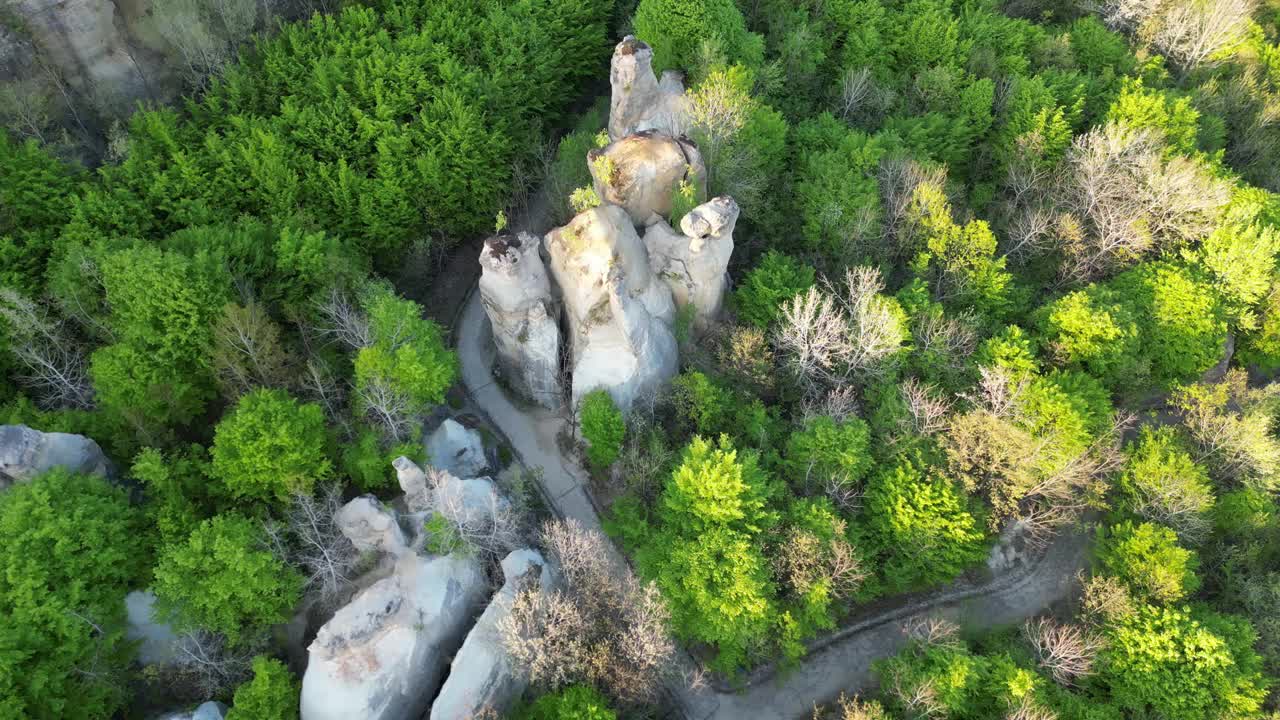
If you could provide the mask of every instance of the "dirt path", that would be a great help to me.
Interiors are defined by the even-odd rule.
[[[1062,535],[1028,566],[1017,568],[980,587],[956,586],[859,622],[841,631],[833,641],[806,657],[798,669],[767,679],[739,693],[720,692],[708,687],[694,691],[682,686],[670,688],[674,700],[689,720],[789,720],[809,717],[815,704],[827,701],[844,692],[866,691],[875,685],[871,664],[896,652],[905,642],[899,628],[910,616],[943,614],[978,629],[997,628],[1035,616],[1073,593],[1075,576],[1087,560],[1088,537],[1080,533]],[[541,484],[557,516],[576,519],[588,528],[600,528],[599,514],[586,488],[587,476],[574,459],[562,456],[556,438],[567,422],[560,414],[512,400],[493,379],[494,350],[490,327],[477,292],[472,292],[458,314],[453,334],[462,369],[463,382],[472,401],[528,467],[542,469]]]

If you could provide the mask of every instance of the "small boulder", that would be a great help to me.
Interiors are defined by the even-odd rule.
[[[510,614],[512,602],[520,588],[536,585],[543,594],[551,593],[558,584],[555,574],[539,552],[528,549],[512,551],[501,561],[504,583],[468,635],[453,661],[451,672],[431,708],[430,720],[467,720],[478,716],[483,708],[504,716],[516,700],[523,694],[528,682],[527,674],[512,662],[502,643],[498,628],[503,619]]]
[[[377,552],[398,556],[408,548],[408,541],[393,512],[383,506],[377,498],[371,495],[363,495],[352,500],[343,506],[336,515],[335,519],[339,529],[360,552]]]
[[[110,463],[97,443],[83,436],[63,433],[44,433],[23,425],[2,425],[0,429],[0,491],[15,482],[23,482],[55,467],[64,468],[74,473],[107,477],[112,469]]]
[[[228,710],[227,706],[220,702],[211,701],[201,704],[193,713],[190,720],[223,720]]]
[[[410,459],[404,456],[400,456],[393,461],[393,466],[396,470],[398,482],[403,492],[406,504],[410,512],[417,513],[429,511],[431,507],[431,492],[426,471]]]
[[[426,444],[430,465],[460,477],[473,477],[483,474],[487,466],[483,443],[480,434],[474,430],[466,428],[450,418],[445,420],[429,437]]]
[[[398,559],[394,573],[364,590],[322,627],[309,649],[309,661],[302,683],[301,720],[418,720],[427,709],[438,688],[449,661],[462,644],[466,630],[484,598],[487,589],[485,574],[477,556],[458,554],[430,559],[408,552]]]

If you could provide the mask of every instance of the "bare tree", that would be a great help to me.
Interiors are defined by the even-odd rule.
[[[1123,582],[1111,576],[1097,575],[1086,579],[1081,574],[1078,579],[1082,586],[1080,617],[1094,628],[1102,628],[1130,615],[1136,611],[1137,605]]]
[[[468,492],[463,484],[471,481],[458,479],[446,471],[428,465],[426,472],[431,509],[446,521],[455,537],[470,547],[498,557],[510,551],[527,545],[522,519],[510,502],[497,492],[496,485],[491,492],[483,494]]]
[[[1078,626],[1060,624],[1046,617],[1025,622],[1022,630],[1024,638],[1031,644],[1041,668],[1049,672],[1054,681],[1068,688],[1094,673],[1094,662],[1103,645],[1100,637]]]
[[[93,407],[93,392],[87,369],[87,360],[79,344],[72,339],[63,321],[50,314],[47,309],[10,288],[0,288],[0,318],[9,330],[9,350],[22,368],[16,379],[33,394],[34,398],[41,406],[52,409],[63,408],[88,409]]]
[[[957,646],[960,641],[960,628],[956,623],[936,615],[928,616],[914,616],[908,619],[902,626],[902,632],[910,641],[925,646]]]
[[[851,544],[845,538],[845,523],[841,518],[833,529],[833,539],[825,542],[815,534],[800,528],[790,528],[783,536],[773,560],[775,575],[795,598],[804,598],[818,585],[828,588],[832,598],[841,599],[850,596],[868,576]]]
[[[1256,0],[1166,0],[1161,6],[1161,11],[1155,20],[1150,43],[1177,67],[1185,71],[1214,64],[1214,56],[1220,51],[1243,40],[1249,32],[1249,20],[1257,5]]]
[[[1086,7],[1099,14],[1107,26],[1112,30],[1124,32],[1133,32],[1155,15],[1166,0],[1102,0],[1098,2],[1086,3]]]
[[[373,377],[362,383],[354,389],[354,399],[369,420],[382,430],[385,436],[399,442],[408,438],[418,427],[415,411],[416,406],[411,397],[402,389],[395,386],[384,377]]]
[[[342,490],[337,484],[327,484],[317,488],[316,494],[295,493],[280,519],[264,523],[266,540],[275,555],[288,564],[301,570],[305,579],[305,591],[322,609],[331,610],[337,606],[354,579],[360,559],[359,553],[339,528],[336,517],[343,504]]]
[[[548,689],[579,682],[594,684],[627,704],[651,703],[662,691],[662,680],[670,674],[675,647],[667,633],[668,614],[659,591],[652,583],[640,583],[628,567],[616,558],[601,535],[572,521],[552,521],[543,528],[543,540],[551,559],[564,575],[565,589],[546,595],[532,588],[517,594],[510,616],[499,623],[499,633],[505,648],[530,674],[531,682]]]
[[[1247,375],[1243,370],[1233,369],[1218,383],[1199,383],[1176,392],[1172,400],[1196,446],[1197,461],[1202,463],[1219,479],[1253,486],[1271,492],[1280,484],[1280,441],[1275,440],[1273,415],[1280,397],[1280,384],[1272,384],[1260,389],[1249,389]]]
[[[219,74],[224,67],[235,59],[238,46],[250,36],[258,21],[258,0],[158,0],[153,4],[150,22],[173,48],[184,65],[188,81],[198,86],[203,84],[209,76]]]
[[[252,644],[231,646],[222,635],[202,630],[184,632],[176,646],[177,656],[170,664],[162,669],[162,675],[168,676],[165,685],[171,690],[176,687],[187,687],[191,696],[204,698],[225,696],[252,676],[252,659],[262,648]]]
[[[884,211],[883,224],[885,238],[889,240],[895,257],[899,258],[908,257],[914,254],[919,229],[911,211],[917,188],[926,185],[942,188],[947,180],[945,167],[925,165],[907,156],[892,155],[881,161],[878,171],[878,178]]]
[[[351,350],[359,350],[373,345],[373,338],[368,318],[363,309],[350,294],[334,286],[324,298],[315,302],[315,309],[322,322],[315,328],[321,335],[333,338]]]
[[[943,429],[947,424],[946,420],[953,403],[933,385],[921,383],[916,377],[911,377],[900,384],[899,391],[908,412],[903,419],[905,425],[903,429],[910,434],[924,436],[931,435]]]
[[[213,347],[211,358],[218,380],[228,398],[234,399],[257,387],[280,387],[285,385],[288,359],[279,339],[279,329],[263,307],[250,300],[245,306],[231,303],[224,306],[222,315],[215,322],[213,329]]]

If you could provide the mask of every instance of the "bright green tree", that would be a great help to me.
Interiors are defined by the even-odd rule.
[[[598,470],[604,470],[612,464],[620,452],[626,429],[624,418],[607,391],[600,389],[591,392],[584,396],[579,411],[579,420],[583,437],[588,441],[587,456],[590,464]]]
[[[793,257],[770,250],[763,257],[758,265],[748,273],[736,291],[735,298],[737,310],[742,319],[761,329],[767,329],[778,315],[781,305],[814,285],[815,272],[812,266],[804,263]]]
[[[829,417],[819,416],[808,420],[788,438],[784,457],[789,475],[788,480],[795,487],[821,491],[828,480],[834,480],[843,486],[857,487],[871,469],[873,461],[870,451],[870,431],[866,422],[855,416],[839,421]]]
[[[653,48],[653,68],[659,75],[665,70],[698,70],[703,43],[709,44],[713,52],[729,63],[740,63],[748,67],[758,67],[763,63],[764,39],[747,31],[744,18],[732,0],[640,0],[632,20],[636,36]]]
[[[235,689],[233,704],[227,715],[228,720],[294,720],[298,719],[300,685],[296,677],[278,660],[264,656],[257,656],[252,661],[253,678]]]
[[[517,710],[514,715],[514,720],[615,720],[617,714],[609,707],[608,700],[600,692],[589,686],[579,685],[572,685],[555,692],[542,695],[528,705]]]
[[[294,493],[310,493],[316,482],[327,478],[333,469],[328,456],[328,438],[323,410],[314,403],[300,403],[283,390],[258,389],[242,397],[236,406],[217,426],[211,451],[213,476],[220,480],[231,494],[239,498],[285,501]]]
[[[1135,524],[1128,521],[1100,530],[1095,551],[1103,572],[1124,581],[1136,598],[1156,604],[1174,603],[1192,593],[1199,587],[1200,581],[1196,574],[1198,560],[1195,553],[1178,546],[1176,534],[1168,528],[1150,523]]]
[[[234,644],[250,641],[272,625],[286,620],[301,598],[302,577],[264,548],[261,528],[256,522],[236,515],[218,515],[199,524],[184,544],[163,548],[155,570],[153,587],[159,609],[178,629],[204,629],[223,634]]]

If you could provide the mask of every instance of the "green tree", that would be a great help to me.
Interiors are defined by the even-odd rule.
[[[301,599],[302,577],[264,548],[261,529],[254,521],[235,515],[219,515],[200,523],[184,544],[163,548],[155,570],[153,587],[160,611],[179,629],[204,629],[223,634],[235,645],[251,641],[273,624],[283,622]]]
[[[1141,352],[1139,322],[1132,306],[1125,304],[1117,291],[1107,286],[1091,286],[1087,289],[1070,293],[1040,310],[1039,327],[1050,353],[1057,361],[1086,370],[1112,387],[1121,388],[1141,387],[1147,373]]]
[[[579,419],[583,437],[588,441],[587,456],[590,463],[596,470],[604,470],[614,463],[620,452],[626,429],[624,418],[607,391],[600,389],[591,392],[584,396],[579,409]]]
[[[1124,507],[1144,519],[1171,527],[1185,543],[1193,545],[1205,540],[1211,527],[1210,514],[1214,504],[1213,488],[1205,469],[1196,463],[1173,428],[1166,427],[1152,430],[1151,426],[1143,426],[1137,441],[1126,449],[1125,470],[1117,477],[1117,485],[1123,495]]]
[[[142,582],[148,559],[142,517],[130,507],[125,493],[101,478],[77,475],[58,469],[0,492],[0,581],[0,713],[6,717],[109,719],[128,700],[123,672],[132,659],[133,648],[125,639],[124,595]]]
[[[1227,330],[1223,308],[1217,290],[1187,267],[1166,262],[1154,262],[1141,265],[1117,277],[1111,285],[1132,309],[1132,316],[1144,319],[1140,326],[1142,356],[1150,363],[1152,380],[1162,385],[1189,380],[1201,374],[1221,359]]]
[[[235,689],[233,704],[227,715],[228,720],[294,720],[298,719],[300,685],[297,679],[280,661],[264,656],[257,656],[252,661],[253,678]]]
[[[1175,602],[1194,592],[1199,587],[1200,581],[1196,574],[1198,559],[1193,552],[1178,546],[1176,534],[1170,529],[1150,523],[1137,524],[1128,521],[1100,530],[1095,552],[1103,572],[1123,580],[1136,598],[1156,604],[1166,604]]]
[[[528,705],[514,712],[514,720],[615,720],[616,714],[609,706],[607,699],[598,691],[591,687],[582,685],[572,685],[552,693],[544,694]]]
[[[665,70],[697,70],[699,66],[703,44],[709,44],[712,52],[731,64],[740,63],[750,68],[759,67],[763,62],[764,43],[761,37],[747,31],[744,18],[732,0],[640,0],[632,20],[636,36],[653,48],[653,68],[659,75]]]
[[[823,490],[829,481],[835,481],[840,487],[858,487],[873,465],[870,449],[870,431],[866,422],[855,416],[839,421],[829,417],[819,416],[808,420],[788,438],[784,456],[790,482],[795,486],[809,490]]]
[[[65,222],[76,180],[73,168],[57,160],[33,140],[20,143],[10,139],[8,132],[0,132],[0,206],[4,211],[0,213],[0,285],[17,289],[25,293],[34,294],[40,289],[46,261],[61,227]]]
[[[806,264],[791,256],[770,250],[764,256],[756,267],[748,272],[735,294],[736,308],[742,319],[761,329],[767,329],[777,317],[781,305],[814,285],[815,272],[812,266]]]
[[[312,403],[300,403],[285,391],[260,389],[243,396],[234,409],[217,426],[211,451],[213,476],[220,480],[230,493],[238,498],[285,501],[295,493],[310,493],[316,482],[329,476],[333,468],[328,456],[328,437],[322,408]]]

